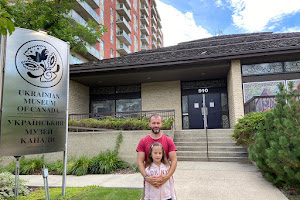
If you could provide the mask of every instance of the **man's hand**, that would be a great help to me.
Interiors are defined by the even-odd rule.
[[[150,177],[146,177],[146,181],[156,188],[158,189],[161,185],[162,185],[167,181],[163,181],[163,180],[162,176],[157,177],[151,176]]]

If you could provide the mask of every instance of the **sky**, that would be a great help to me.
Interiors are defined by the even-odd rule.
[[[175,45],[181,42],[188,41],[220,35],[261,32],[272,32],[276,33],[291,32],[300,32],[300,0],[156,0],[157,5],[157,9],[160,14],[165,47]]]

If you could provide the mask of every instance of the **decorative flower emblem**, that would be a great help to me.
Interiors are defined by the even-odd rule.
[[[50,82],[54,80],[57,76],[56,72],[59,72],[60,68],[59,64],[57,64],[57,60],[56,55],[52,52],[49,56],[49,52],[46,47],[47,46],[41,45],[36,45],[27,49],[24,53],[24,55],[29,59],[25,61],[20,62],[22,63],[24,68],[28,70],[27,75],[31,78],[40,78],[40,82]]]

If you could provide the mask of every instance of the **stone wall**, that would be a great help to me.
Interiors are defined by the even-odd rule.
[[[68,158],[74,157],[77,158],[81,156],[85,156],[92,157],[97,155],[101,152],[108,150],[114,150],[116,144],[116,140],[118,135],[121,131],[107,131],[103,132],[69,132],[68,137],[68,148],[67,152],[68,154]],[[129,163],[133,165],[137,165],[137,157],[136,148],[140,140],[151,132],[148,130],[142,131],[122,131],[123,141],[120,146],[119,156],[124,160]],[[57,152],[53,153],[48,153],[44,154],[46,162],[50,163],[59,160],[63,160],[63,152]],[[3,158],[2,156],[3,160],[1,164],[6,165],[15,159],[11,156],[7,156]],[[174,132],[167,130],[162,132],[173,139],[174,137]],[[24,157],[29,159],[36,157],[41,157],[43,154],[36,154],[34,155],[28,155]]]
[[[89,87],[83,85],[74,81],[71,81],[70,79],[69,86],[69,114],[80,114],[89,113],[89,104],[90,100],[89,91]]]
[[[229,112],[230,123],[230,127],[233,128],[236,123],[237,123],[238,119],[243,117],[244,115],[244,104],[243,99],[242,80],[241,69],[241,65],[239,60],[233,60],[231,63],[231,68],[227,77],[228,100]]]
[[[168,82],[160,82],[146,83],[142,83],[141,88],[142,111],[159,110],[175,110],[175,128],[176,130],[180,130],[182,129],[181,102],[181,86],[180,81],[170,81]]]

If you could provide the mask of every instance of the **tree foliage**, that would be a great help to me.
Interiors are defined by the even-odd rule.
[[[4,9],[1,8],[1,4],[0,6],[0,30],[1,34],[6,35],[7,33],[12,34],[12,33],[15,29],[14,25],[11,19],[12,17],[11,15],[7,13]]]
[[[265,123],[257,132],[254,137],[255,142],[250,147],[250,159],[256,162],[257,166],[263,171],[267,179],[276,185],[283,186],[287,189],[292,187],[296,188],[300,191],[300,108],[299,91],[293,89],[293,85],[292,81],[289,85],[289,90],[285,89],[283,84],[279,84],[279,88],[280,92],[276,95],[276,99],[277,103],[272,112],[268,112],[265,118]]]
[[[103,33],[106,32],[106,28],[100,24],[100,25],[90,19],[85,25],[78,24],[71,18],[69,14],[72,9],[77,5],[74,0],[33,0],[29,1],[19,0],[15,1],[13,4],[9,4],[4,0],[0,0],[0,6],[3,8],[12,16],[14,24],[17,27],[25,28],[33,30],[45,30],[48,34],[70,43],[70,47],[72,51],[79,52],[87,52],[86,45],[96,43],[98,38],[102,37]]]

